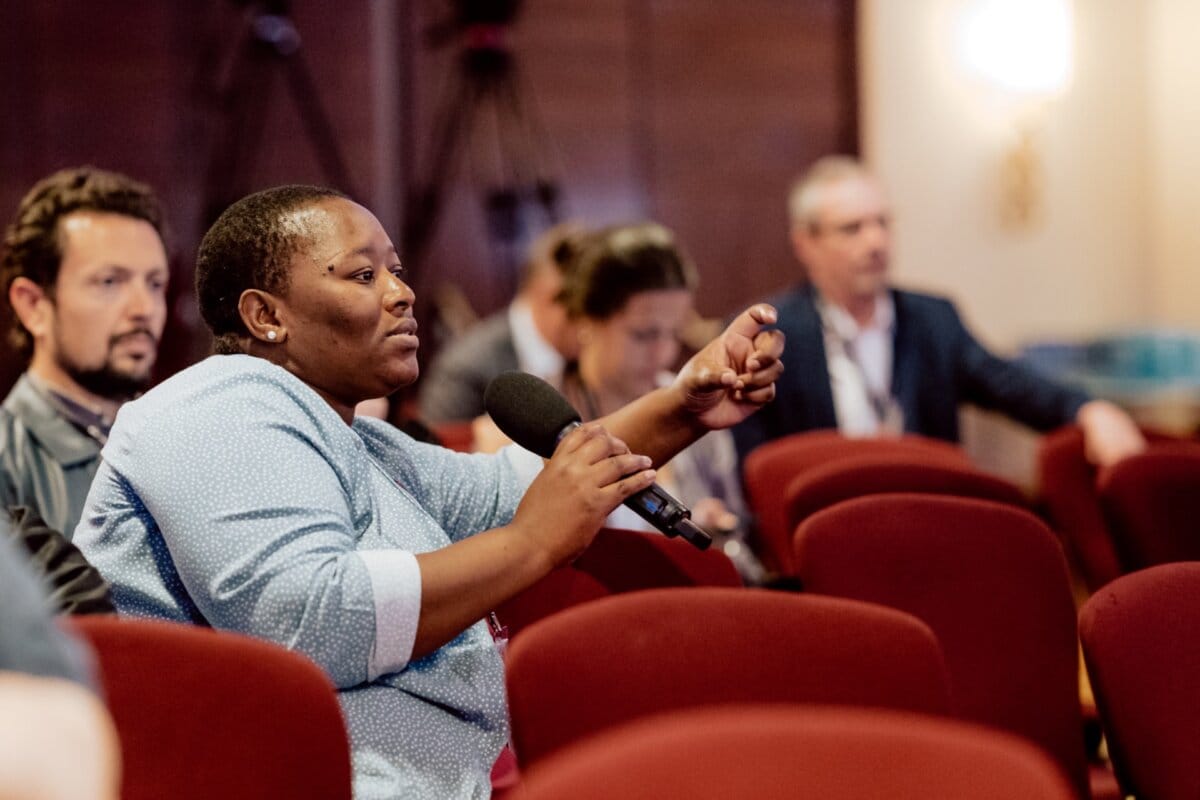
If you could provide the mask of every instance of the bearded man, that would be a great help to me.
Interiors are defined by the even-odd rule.
[[[157,198],[147,186],[119,174],[84,166],[60,171],[38,182],[22,200],[4,238],[0,262],[0,278],[14,313],[10,341],[29,364],[0,408],[0,500],[10,514],[35,514],[70,540],[100,460],[100,451],[119,406],[148,387],[166,317],[169,269],[162,212]],[[88,567],[65,539],[44,534],[26,543],[33,557],[47,572],[63,572],[90,587],[95,577],[79,574]]]

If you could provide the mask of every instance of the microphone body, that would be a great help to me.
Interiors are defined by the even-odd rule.
[[[485,393],[485,407],[500,429],[516,443],[546,458],[551,457],[559,441],[581,423],[578,412],[549,384],[537,377],[521,372],[509,371],[497,376],[489,385]],[[657,529],[669,537],[680,536],[699,549],[706,549],[712,542],[711,536],[691,520],[691,511],[658,485],[654,484],[624,500],[624,504]]]

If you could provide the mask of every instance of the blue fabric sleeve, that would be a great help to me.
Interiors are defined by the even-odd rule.
[[[367,681],[375,631],[374,606],[370,577],[355,548],[354,512],[350,505],[356,477],[340,470],[337,449],[362,445],[335,415],[306,407],[284,387],[260,384],[230,405],[227,396],[217,392],[183,408],[157,409],[156,418],[106,453],[152,515],[181,580],[200,612],[212,625],[270,639],[310,656],[343,688]]]
[[[370,419],[357,419],[354,428],[363,438],[373,456],[403,488],[412,493],[454,542],[480,532],[509,524],[532,476],[514,470],[511,460],[502,452],[495,454],[469,454],[452,451],[440,446],[413,441],[387,423]]]

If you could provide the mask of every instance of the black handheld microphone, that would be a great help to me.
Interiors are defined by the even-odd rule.
[[[580,415],[556,389],[538,377],[518,371],[507,371],[490,381],[485,393],[485,408],[499,428],[517,444],[545,458],[550,458],[562,437],[580,424]],[[699,549],[706,549],[712,542],[712,537],[690,519],[691,511],[655,484],[626,499],[623,503],[668,537],[680,536]]]

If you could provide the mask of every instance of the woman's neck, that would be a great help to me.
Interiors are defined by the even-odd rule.
[[[625,396],[622,391],[606,385],[593,365],[588,363],[587,358],[581,358],[574,375],[575,389],[578,394],[578,410],[590,420],[610,414],[637,398]]]

